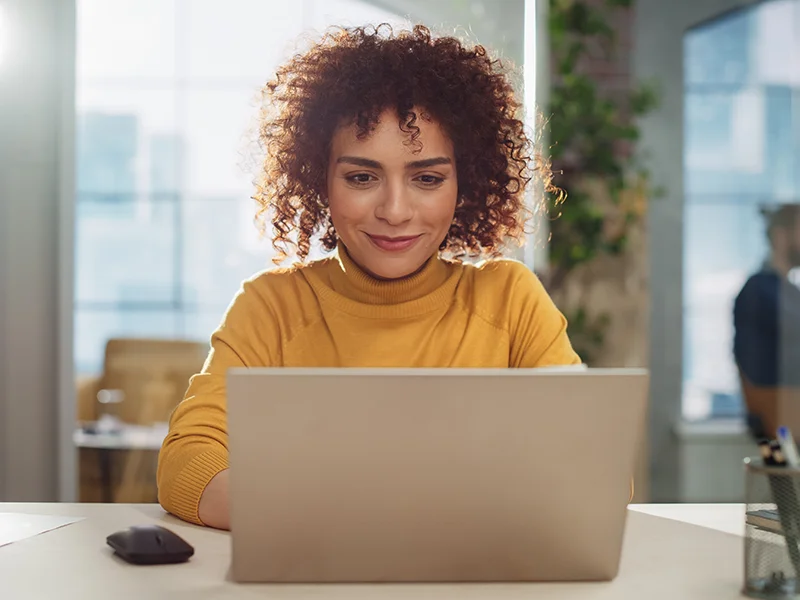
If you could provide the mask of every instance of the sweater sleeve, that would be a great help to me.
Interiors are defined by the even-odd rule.
[[[522,263],[512,263],[514,275],[510,292],[509,334],[511,343],[510,367],[527,368],[581,364],[581,359],[573,348],[567,334],[567,320],[555,305],[537,276]]]
[[[220,325],[211,338],[211,349],[201,372],[192,377],[184,398],[171,415],[168,434],[163,443],[159,456],[157,473],[158,499],[163,508],[182,519],[197,524],[202,524],[198,515],[198,505],[206,486],[219,472],[228,468],[228,448],[226,406],[226,375],[229,367],[270,366],[276,363],[273,359],[279,347],[277,329],[266,305],[252,282],[247,282],[231,304]]]

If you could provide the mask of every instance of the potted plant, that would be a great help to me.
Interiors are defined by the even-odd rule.
[[[645,225],[648,200],[660,193],[651,186],[649,173],[635,149],[640,134],[635,120],[657,107],[657,93],[652,85],[633,83],[621,91],[604,88],[589,67],[599,61],[611,61],[618,50],[617,35],[611,23],[616,11],[630,11],[634,0],[605,0],[599,1],[549,0],[549,29],[552,72],[549,104],[545,112],[550,141],[549,153],[554,174],[554,183],[563,193],[548,196],[546,207],[549,223],[548,266],[539,276],[568,319],[570,336],[577,351],[588,364],[644,362],[631,357],[610,357],[606,342],[611,329],[622,326],[616,319],[625,319],[625,300],[633,301],[636,306],[627,306],[628,311],[646,312],[648,306]]]

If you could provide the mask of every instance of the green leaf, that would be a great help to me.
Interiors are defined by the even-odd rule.
[[[564,12],[567,30],[579,35],[590,36],[613,37],[614,33],[613,29],[607,23],[600,12],[596,9],[583,2],[576,1],[571,4],[569,8]]]
[[[631,92],[630,101],[630,108],[634,115],[641,116],[655,110],[659,104],[659,96],[657,84],[641,84]]]
[[[585,44],[581,41],[572,40],[566,50],[563,57],[558,62],[558,72],[567,77],[576,70],[577,64],[581,56],[585,51]]]

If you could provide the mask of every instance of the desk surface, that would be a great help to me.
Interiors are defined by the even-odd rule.
[[[154,505],[50,504],[0,504],[0,512],[85,517],[82,521],[0,548],[0,596],[17,599],[48,598],[92,600],[96,598],[137,599],[146,597],[195,600],[236,598],[305,599],[459,599],[526,600],[539,598],[553,600],[699,599],[707,600],[740,598],[743,552],[744,510],[743,505],[638,505],[630,508],[619,578],[610,583],[534,584],[292,585],[237,585],[228,580],[230,545],[227,533],[194,526],[176,520]],[[105,544],[105,537],[132,524],[159,523],[174,530],[197,549],[190,562],[179,565],[142,567],[131,566],[116,558]]]

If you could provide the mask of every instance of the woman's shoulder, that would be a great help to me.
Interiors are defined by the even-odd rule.
[[[516,287],[520,285],[539,287],[541,283],[535,273],[521,261],[509,258],[491,258],[472,264],[463,263],[465,279],[469,281],[475,286],[497,290],[505,290],[509,287]]]
[[[308,272],[327,268],[326,264],[331,258],[324,258],[319,260],[302,263],[296,263],[289,266],[278,266],[265,269],[254,274],[243,281],[235,300],[253,307],[257,305],[265,308],[270,307],[277,310],[293,312],[305,308],[307,303],[315,301],[313,291],[307,279]]]
[[[261,270],[246,279],[244,283],[260,289],[270,289],[276,286],[290,286],[297,285],[305,279],[305,275],[311,271],[324,270],[329,262],[333,260],[330,256],[316,260],[310,261],[303,263],[298,262],[287,266],[275,266]]]
[[[508,258],[487,259],[475,264],[463,264],[462,284],[459,293],[462,303],[470,310],[484,316],[492,321],[505,323],[526,306],[532,307],[544,300],[549,300],[549,296],[537,275],[526,265],[520,261]]]

